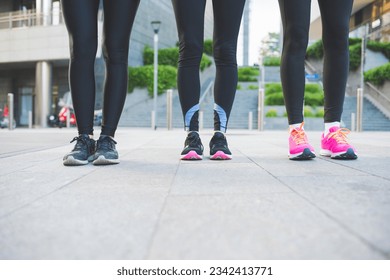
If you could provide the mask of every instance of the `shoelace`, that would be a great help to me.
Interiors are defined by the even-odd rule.
[[[347,144],[349,143],[347,137],[347,136],[350,132],[351,131],[345,128],[341,128],[337,130],[337,131],[329,133],[329,134],[327,137],[328,139],[331,138],[335,139],[337,143],[342,144]]]
[[[187,141],[188,139],[188,146],[194,146],[198,145],[199,139],[200,138],[196,135],[194,134],[190,134],[192,135],[188,136]]]
[[[75,137],[69,142],[72,143],[76,141],[77,141],[77,142],[74,149],[78,149],[82,147],[81,146],[82,144],[87,145],[88,145],[87,139],[81,136],[76,136],[78,137]]]
[[[305,132],[302,128],[304,124],[304,122],[302,122],[299,128],[295,128],[291,131],[291,135],[294,142],[298,145],[302,144],[306,144],[307,143],[306,138]]]
[[[101,141],[99,138],[98,142],[99,144],[99,148],[106,149],[113,149],[115,143],[116,145],[117,143],[117,142],[111,138],[109,137],[104,137]]]
[[[227,142],[226,144],[226,139],[223,137],[217,137],[213,139],[213,146],[226,146]]]

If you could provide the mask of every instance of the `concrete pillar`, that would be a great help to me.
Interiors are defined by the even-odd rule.
[[[51,25],[51,20],[52,4],[52,0],[36,0],[36,10],[38,18],[39,25],[48,26],[46,25]]]
[[[42,127],[47,127],[47,116],[51,113],[52,93],[52,66],[49,62],[45,61],[41,61],[36,64],[36,76],[35,99],[35,122],[37,126]]]

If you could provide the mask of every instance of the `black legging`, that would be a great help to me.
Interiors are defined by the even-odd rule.
[[[324,61],[323,78],[325,102],[325,110],[324,121],[329,122],[340,121],[343,109],[343,105],[349,68],[349,52],[348,45],[349,23],[353,2],[353,0],[318,0],[322,18],[323,31]],[[284,31],[284,38],[281,71],[281,75],[285,102],[288,116],[289,124],[301,123],[303,119],[302,111],[303,107],[305,80],[304,60],[308,41],[308,36],[310,21],[310,12],[311,0],[279,0],[280,7]]]
[[[178,90],[186,129],[192,131],[199,131],[198,117],[200,90],[199,68],[203,50],[204,28],[204,17],[206,0],[172,0],[175,13],[179,38],[180,53],[178,67]],[[237,64],[236,59],[237,41],[245,0],[213,0],[214,24],[213,49],[216,68],[216,74],[214,90],[215,108],[214,130],[226,131],[227,123],[234,100],[237,84]]]
[[[69,75],[70,85],[79,134],[93,134],[93,126],[95,95],[95,86],[94,65],[97,49],[98,38],[97,23],[99,0],[61,0],[65,22],[69,33],[71,58],[70,59]],[[103,0],[104,19],[103,36],[103,51],[106,64],[106,77],[104,89],[104,96],[102,134],[105,135],[114,136],[124,104],[127,92],[128,52],[130,35],[133,23],[140,0]]]

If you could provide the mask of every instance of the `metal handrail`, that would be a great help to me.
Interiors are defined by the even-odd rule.
[[[24,27],[30,27],[39,26],[43,25],[44,20],[48,20],[48,25],[59,25],[64,23],[61,10],[47,14],[37,13],[36,10],[28,10],[24,11],[15,11],[7,13],[0,13],[0,29],[10,29]],[[53,23],[53,19],[57,18],[59,20]]]
[[[383,98],[390,103],[390,98],[385,95],[385,94],[380,91],[373,85],[369,82],[366,82],[367,85],[373,90],[381,97]]]
[[[203,93],[199,100],[199,104],[202,104],[203,101],[211,89],[214,84],[214,82],[212,81]]]

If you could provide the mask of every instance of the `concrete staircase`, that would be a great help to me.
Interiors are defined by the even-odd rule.
[[[390,131],[390,119],[388,118],[381,112],[368,100],[364,98],[363,107],[363,131]],[[344,103],[344,109],[342,119],[345,127],[351,129],[351,113],[355,113],[355,117],[356,115],[357,101],[356,97],[346,96]]]

